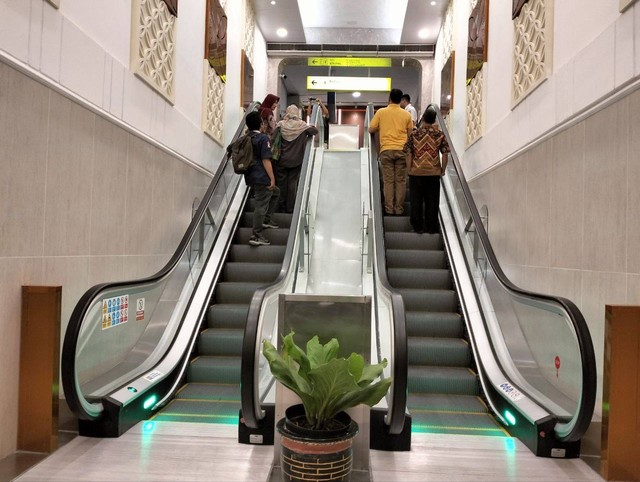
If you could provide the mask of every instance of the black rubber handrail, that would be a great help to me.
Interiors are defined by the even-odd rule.
[[[573,418],[573,423],[569,425],[570,430],[565,433],[561,433],[556,429],[556,436],[560,441],[573,442],[580,440],[590,425],[595,404],[597,383],[596,361],[591,336],[586,322],[581,312],[573,302],[565,298],[538,293],[522,289],[511,282],[503,271],[494,252],[490,241],[463,172],[459,159],[455,150],[443,117],[438,106],[432,103],[436,110],[438,121],[451,149],[450,157],[456,171],[465,200],[475,227],[475,232],[481,243],[487,256],[487,260],[500,284],[509,292],[516,295],[534,300],[540,300],[557,304],[566,312],[575,332],[580,352],[582,367],[582,390],[577,411]]]
[[[264,417],[259,398],[259,379],[257,371],[259,364],[258,358],[260,351],[260,313],[266,294],[278,285],[282,283],[292,267],[294,255],[294,244],[299,225],[302,212],[303,194],[305,190],[299,188],[297,194],[284,257],[281,269],[275,281],[256,290],[253,295],[248,314],[243,339],[241,365],[241,405],[243,421],[246,426],[255,429],[260,428],[260,422]],[[300,178],[302,180],[306,179],[308,170],[311,151],[315,136],[312,136],[307,142]],[[318,125],[319,107],[314,105],[311,118],[316,121],[311,124]]]
[[[391,409],[387,416],[386,421],[390,433],[396,435],[401,433],[404,427],[407,398],[408,360],[406,318],[403,299],[400,293],[392,287],[388,279],[386,263],[386,256],[376,255],[372,260],[380,285],[388,292],[391,298],[393,319],[392,323],[394,336],[393,341],[393,382],[391,388]],[[382,203],[380,189],[380,178],[374,133],[370,135],[370,141],[369,145],[370,157],[371,189],[371,207],[374,219],[381,220],[374,223],[374,233],[368,235],[374,234],[375,252],[379,254],[385,252]],[[373,115],[373,105],[368,105],[367,110],[367,128]],[[373,252],[368,254],[373,257]]]
[[[173,255],[163,268],[153,275],[147,277],[129,281],[99,284],[92,287],[85,292],[76,305],[71,315],[64,339],[61,364],[62,381],[66,400],[70,408],[80,420],[97,420],[101,413],[89,413],[84,408],[77,390],[76,377],[76,352],[79,334],[86,315],[100,293],[110,289],[156,283],[161,281],[171,274],[188,248],[201,223],[218,184],[222,178],[230,159],[226,153],[214,176],[191,222]],[[260,103],[254,102],[248,108],[233,138],[234,140],[241,136],[244,130],[246,115],[259,107]]]

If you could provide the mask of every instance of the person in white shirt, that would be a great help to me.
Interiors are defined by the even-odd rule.
[[[411,105],[410,100],[410,95],[408,94],[403,94],[402,99],[400,103],[400,106],[410,113],[413,124],[414,129],[415,128],[417,124],[417,112],[415,108]]]

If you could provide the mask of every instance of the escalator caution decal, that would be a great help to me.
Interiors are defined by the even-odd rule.
[[[102,300],[102,330],[108,329],[114,326],[128,322],[128,307],[129,295],[123,295]]]

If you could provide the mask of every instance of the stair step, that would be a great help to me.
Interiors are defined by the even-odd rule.
[[[433,250],[429,251],[413,250],[404,250],[388,249],[386,252],[386,260],[387,268],[411,268],[434,269],[447,269],[445,252]]]
[[[249,304],[256,290],[261,287],[265,286],[265,282],[219,282],[216,286],[214,298],[216,303],[233,304]]]
[[[244,329],[245,326],[249,308],[249,304],[214,304],[209,307],[207,314],[207,327]]]
[[[241,245],[235,244],[231,246],[228,261],[235,262],[264,263],[282,263],[286,249],[286,246],[277,245],[261,246]],[[265,234],[268,238],[268,233]]]
[[[241,405],[240,401],[233,401],[229,402],[219,401],[198,400],[184,399],[174,399],[153,418],[154,421],[171,421],[197,423],[237,423]]]
[[[276,229],[264,229],[263,234],[270,241],[272,245],[286,245],[289,237],[289,228],[280,228]],[[242,227],[237,229],[234,239],[234,243],[241,244],[248,244],[250,238],[253,234],[253,229],[250,227]]]
[[[387,232],[384,237],[386,249],[400,249],[423,250],[443,250],[443,245],[440,234],[418,234],[414,232]]]
[[[190,364],[187,377],[190,383],[240,383],[241,357],[200,356],[193,360]]]
[[[175,397],[181,399],[195,399],[215,401],[240,401],[241,397],[240,386],[239,384],[223,384],[201,383],[187,383],[177,392]]]
[[[210,328],[200,333],[198,340],[198,353],[202,355],[213,356],[242,356],[242,345],[244,330],[240,329]]]
[[[442,312],[407,311],[405,315],[407,326],[407,331],[409,336],[420,336],[446,338],[459,338],[463,336],[464,328],[462,317],[459,313]]]
[[[404,302],[405,310],[410,311],[453,312],[457,312],[458,308],[457,297],[455,292],[451,290],[413,289],[402,288],[397,290],[402,296]]]
[[[232,262],[228,262],[224,264],[222,280],[230,282],[254,282],[271,283],[276,279],[281,269],[281,264],[275,263],[254,263]]]
[[[452,287],[451,271],[444,269],[423,269],[401,268],[389,268],[387,271],[389,280],[392,286],[396,288],[410,288],[433,289],[441,289],[450,290]]]
[[[410,223],[410,219],[408,215],[404,216],[384,216],[383,222],[385,233],[394,232],[401,232],[410,233],[412,227]]]
[[[458,394],[461,395],[479,395],[479,386],[477,375],[468,368],[456,367],[439,367],[410,365],[408,368],[408,388],[410,393]]]
[[[491,415],[484,413],[464,413],[438,412],[415,410],[411,410],[412,422],[412,430],[421,433],[441,433],[465,435],[478,435],[487,436],[508,437],[509,435],[498,423]]]
[[[468,367],[471,362],[471,352],[468,344],[464,339],[446,338],[410,337],[408,339],[408,361],[410,365],[448,366],[449,367]]]
[[[407,401],[407,406],[411,409],[418,409],[434,411],[464,412],[473,413],[488,413],[487,407],[484,403],[478,396],[460,395],[432,394],[426,393],[409,393]]]
[[[274,213],[273,217],[272,219],[282,228],[289,228],[291,224],[292,218],[292,214],[282,213]],[[253,227],[253,212],[244,212],[240,223],[240,227]]]

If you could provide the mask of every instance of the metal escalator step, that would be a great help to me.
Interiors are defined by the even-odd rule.
[[[244,329],[249,309],[249,305],[245,304],[214,304],[209,307],[207,315],[207,321],[208,327]]]
[[[175,398],[182,399],[195,399],[215,401],[240,401],[241,397],[240,386],[239,384],[223,384],[201,383],[187,383],[176,393]]]
[[[188,382],[193,383],[240,383],[241,357],[200,356],[194,359],[189,366],[187,378]]]
[[[292,214],[280,213],[274,213],[273,220],[282,228],[289,228],[291,224]],[[253,227],[253,212],[245,212],[242,217],[240,227]]]
[[[235,304],[250,303],[254,293],[260,287],[265,286],[265,282],[219,282],[216,286],[214,297],[216,303]]]
[[[458,413],[411,410],[412,422],[412,431],[422,433],[440,433],[466,435],[475,435],[505,437],[510,436],[489,413]]]
[[[484,403],[478,396],[458,395],[435,394],[419,393],[409,393],[407,401],[407,406],[411,409],[418,409],[434,411],[462,412],[473,413],[488,413],[487,407]]]
[[[286,246],[275,245],[263,246],[237,245],[235,244],[231,246],[228,261],[237,262],[264,263],[282,263],[286,249]],[[268,240],[269,233],[264,233]]]
[[[240,401],[218,401],[185,399],[174,399],[153,418],[154,421],[172,421],[196,423],[237,423],[239,411],[241,407]]]
[[[456,367],[439,367],[410,365],[408,368],[408,388],[410,393],[415,393],[419,392],[426,393],[473,395],[479,395],[479,387],[477,375],[468,368]]]
[[[446,338],[410,337],[408,339],[408,364],[415,365],[445,366],[452,367],[467,367],[471,362],[471,352],[468,344],[464,339]]]
[[[407,216],[385,216],[383,221],[384,229],[386,233],[391,232],[401,232],[410,233],[412,228],[410,222],[408,214]]]
[[[407,326],[407,331],[409,336],[419,336],[449,338],[458,338],[463,336],[464,328],[462,317],[459,313],[441,312],[407,311],[405,314]]]
[[[412,268],[435,269],[446,269],[446,261],[445,252],[433,250],[432,251],[387,249],[386,254],[387,268]]]
[[[289,237],[289,228],[279,228],[277,229],[267,229],[263,234],[268,238],[272,245],[286,245]],[[237,229],[234,239],[234,243],[243,244],[248,244],[249,240],[253,233],[253,229],[250,227],[242,227]]]
[[[401,268],[391,268],[387,270],[388,278],[392,286],[396,288],[410,288],[433,289],[441,289],[450,290],[452,286],[451,272],[446,269],[423,269]]]
[[[387,232],[384,236],[386,249],[401,249],[424,250],[442,250],[443,246],[440,234],[419,234],[412,232]]]
[[[198,353],[202,355],[211,356],[241,356],[242,352],[242,342],[244,333],[244,329],[209,328],[200,333],[198,340]]]
[[[222,280],[229,282],[256,282],[269,283],[274,281],[280,272],[281,268],[281,264],[277,263],[254,263],[232,262],[228,262],[224,264]]]
[[[451,290],[412,289],[397,289],[402,296],[406,311],[457,312],[458,310],[457,297],[455,292]]]

